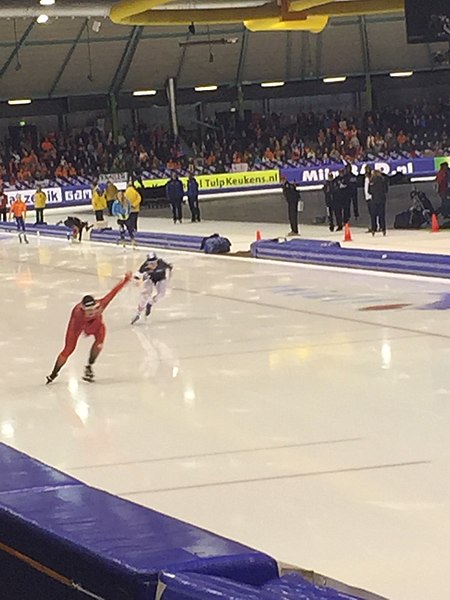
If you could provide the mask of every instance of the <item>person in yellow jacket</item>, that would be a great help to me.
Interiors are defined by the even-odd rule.
[[[119,191],[115,184],[110,180],[107,183],[106,190],[105,195],[106,193],[106,198],[108,210],[108,214],[113,217],[112,208],[112,207],[116,199],[118,199],[118,193]]]
[[[97,222],[103,222],[104,218],[103,215],[103,211],[107,209],[107,203],[105,191],[106,191],[106,186],[103,184],[99,184],[94,186],[92,192],[92,206],[95,216]]]
[[[44,224],[44,210],[46,206],[47,197],[41,186],[39,185],[36,190],[36,192],[34,195],[34,207],[36,216],[36,220],[35,225]]]
[[[137,231],[137,225],[142,199],[141,195],[134,185],[132,181],[130,181],[126,189],[125,194],[126,199],[130,202],[131,206],[131,212],[129,218],[130,223],[133,229],[133,231]]]

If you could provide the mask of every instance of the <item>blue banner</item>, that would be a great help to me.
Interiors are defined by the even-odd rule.
[[[352,170],[355,175],[364,175],[366,165],[369,164],[373,169],[377,169],[381,171],[386,175],[391,176],[398,174],[402,174],[408,177],[421,176],[431,176],[436,173],[434,156],[429,158],[409,159],[402,159],[383,161],[356,162],[352,164]],[[281,176],[301,186],[314,185],[325,183],[330,173],[335,176],[345,168],[345,164],[332,163],[315,167],[305,167],[281,169]]]
[[[63,204],[77,205],[90,204],[92,199],[92,191],[91,187],[85,186],[79,186],[75,187],[62,187]]]

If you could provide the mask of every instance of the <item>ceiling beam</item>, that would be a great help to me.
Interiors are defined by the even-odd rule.
[[[187,50],[188,46],[186,45],[182,47],[182,51],[181,53],[179,62],[175,79],[176,79],[177,84],[179,80],[185,63],[187,52]],[[186,41],[188,41],[189,40],[191,36],[190,32],[188,32],[186,36]]]
[[[86,18],[77,36],[74,40],[57,74],[49,91],[49,98],[52,97],[68,65],[75,50],[78,45],[86,27],[88,26],[89,19]]]
[[[292,32],[288,31],[286,35],[286,79],[290,79],[292,76],[292,45],[293,47],[292,40]]]
[[[246,61],[248,46],[249,36],[249,32],[245,27],[242,36],[241,45],[236,76],[236,85],[238,86],[242,83],[242,79],[244,71]]]
[[[5,62],[3,66],[0,70],[0,80],[4,76],[10,65],[22,47],[33,29],[35,25],[36,21],[33,20],[28,26],[22,35],[19,41],[15,46],[13,51],[10,54],[8,58]]]
[[[138,46],[143,33],[143,27],[139,26],[132,27],[132,29],[118,67],[114,75],[109,92],[111,94],[115,94],[119,93],[130,68]]]
[[[315,68],[316,76],[319,80],[320,79],[322,74],[322,69],[323,47],[323,37],[322,33],[321,33],[317,35],[316,42],[316,63]]]

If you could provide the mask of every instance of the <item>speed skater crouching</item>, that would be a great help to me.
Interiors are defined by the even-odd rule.
[[[101,352],[106,335],[106,328],[103,319],[103,312],[114,298],[132,278],[132,273],[130,272],[124,276],[123,280],[119,283],[106,295],[102,298],[97,300],[91,295],[84,296],[81,301],[73,308],[66,333],[65,344],[63,349],[58,356],[52,371],[46,378],[46,383],[49,384],[55,380],[60,371],[76,348],[77,342],[82,334],[94,337],[94,342],[91,348],[87,364],[85,368],[83,379],[89,382],[94,382],[93,366]]]

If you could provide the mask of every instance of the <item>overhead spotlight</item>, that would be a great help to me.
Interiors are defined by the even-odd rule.
[[[42,14],[38,16],[36,20],[38,24],[45,24],[48,22],[49,18],[49,16],[44,14]]]
[[[206,86],[198,86],[194,88],[196,92],[213,92],[217,90],[219,86],[215,85],[208,85]]]
[[[405,78],[410,77],[415,73],[412,71],[402,71],[404,72],[398,71],[400,72],[392,72],[388,75],[393,78]]]
[[[133,96],[137,97],[146,96],[153,96],[157,94],[157,90],[154,90],[151,89],[147,90],[137,90],[133,91]]]
[[[338,76],[336,77],[329,77],[323,78],[323,82],[326,83],[338,83],[345,82],[347,78],[346,76]]]
[[[95,33],[99,33],[100,30],[102,25],[101,21],[95,20],[94,20],[92,24],[92,29]]]
[[[195,35],[196,33],[196,28],[194,22],[192,22],[188,27],[188,31],[191,35]]]
[[[10,99],[9,101],[8,99],[8,104],[12,106],[20,105],[24,105],[31,104],[32,100],[30,99]]]
[[[285,83],[284,81],[274,81],[272,82],[263,82],[259,85],[264,88],[269,88],[282,87],[286,84]]]
[[[40,0],[40,5],[45,6],[51,6],[55,4],[55,0]]]

